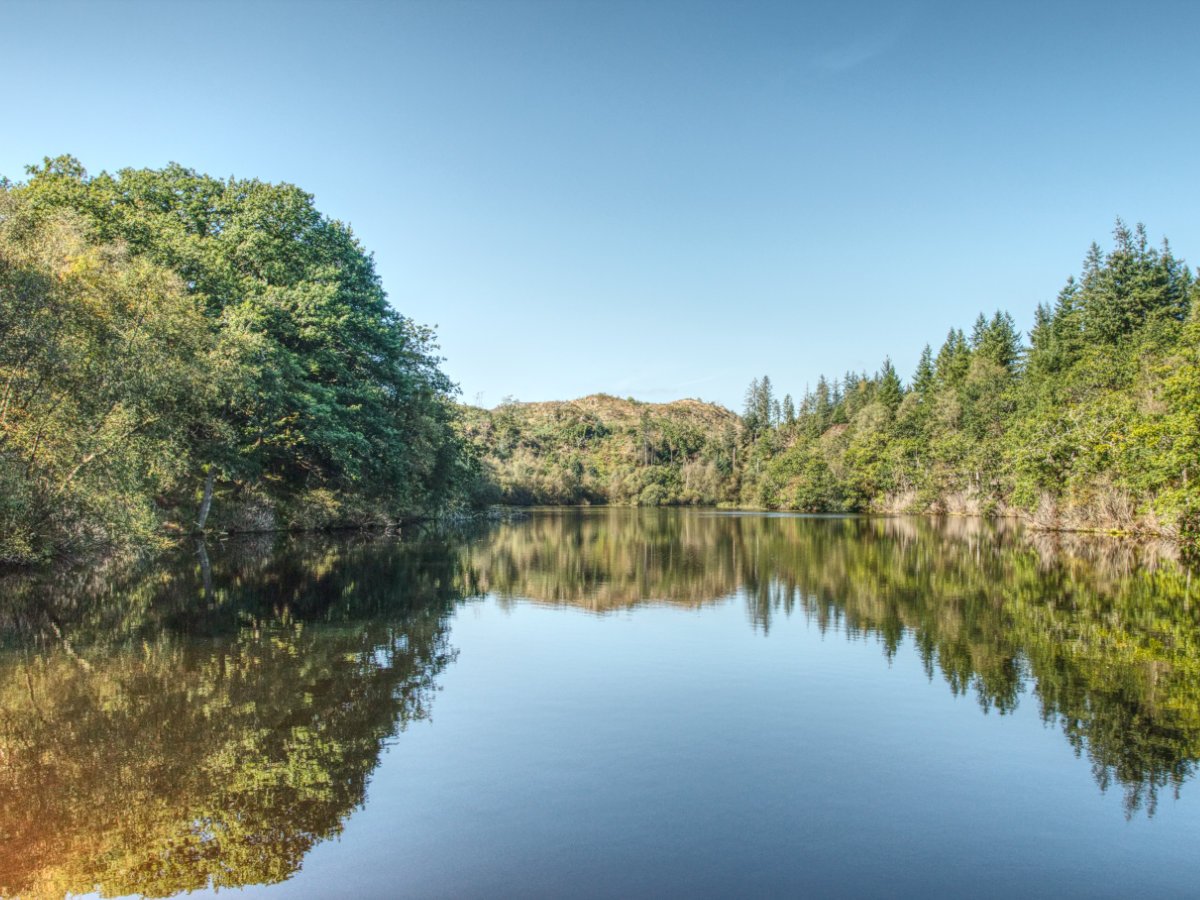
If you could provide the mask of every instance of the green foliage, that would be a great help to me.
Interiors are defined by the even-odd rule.
[[[926,345],[910,385],[905,387],[889,359],[873,374],[849,372],[833,381],[823,377],[796,402],[789,393],[780,404],[768,375],[751,380],[739,424],[732,416],[691,423],[687,435],[645,409],[639,422],[608,429],[607,434],[624,436],[623,453],[570,410],[574,404],[557,404],[555,424],[530,427],[531,406],[508,405],[488,415],[476,411],[470,436],[495,484],[494,497],[521,503],[717,503],[796,510],[1020,514],[1047,528],[1082,528],[1184,534],[1186,513],[1200,504],[1196,483],[1200,444],[1200,324],[1196,308],[1197,281],[1166,244],[1152,248],[1141,225],[1132,231],[1118,221],[1110,253],[1092,245],[1078,280],[1070,279],[1053,304],[1039,306],[1027,347],[1007,311],[979,315],[969,333],[952,327],[936,354]],[[567,447],[579,455],[581,469],[572,468]],[[689,477],[703,465],[703,478]]]
[[[116,245],[89,245],[78,217],[66,210],[32,217],[24,198],[0,193],[0,292],[6,300],[0,328],[0,480],[5,488],[0,506],[0,561],[27,558],[53,549],[78,550],[101,544],[146,540],[157,528],[153,496],[177,487],[186,473],[189,449],[188,430],[218,386],[208,375],[214,344],[200,308],[173,273]]]
[[[769,376],[764,376],[761,380],[756,378],[751,383],[746,393],[743,421],[747,432],[754,440],[779,424],[780,416],[776,414],[776,403],[771,382]]]
[[[205,176],[179,166],[90,176],[67,156],[33,168],[25,184],[0,187],[0,524],[0,562],[114,544],[145,545],[164,527],[191,531],[202,499],[215,495],[212,523],[229,531],[382,522],[455,503],[737,504],[821,511],[1019,512],[1048,527],[1181,532],[1184,513],[1197,504],[1195,461],[1200,455],[1200,328],[1195,311],[1196,279],[1166,246],[1152,248],[1143,229],[1118,222],[1109,254],[1092,245],[1078,280],[1070,279],[1054,303],[1039,306],[1027,348],[1007,312],[978,316],[969,334],[952,328],[936,354],[927,346],[909,387],[887,359],[875,374],[852,372],[781,403],[768,376],[752,380],[742,417],[699,402],[657,406],[599,396],[568,404],[503,404],[491,413],[452,405],[453,387],[438,368],[432,332],[391,311],[370,258],[346,226],[317,212],[310,196],[293,186]]]
[[[101,538],[153,532],[164,508],[172,511],[179,528],[190,529],[206,474],[217,476],[216,524],[237,525],[243,505],[267,511],[257,518],[272,525],[305,526],[309,510],[320,514],[315,525],[380,520],[439,508],[473,478],[473,469],[455,434],[451,384],[438,368],[432,332],[391,310],[371,260],[347,226],[316,211],[311,196],[291,185],[208,177],[177,165],[89,177],[78,162],[65,156],[30,169],[27,183],[4,189],[0,216],[5,304],[1,327],[8,418],[0,416],[0,479],[35,480],[32,490],[43,507],[28,515],[23,533],[38,532],[37,516],[87,524]],[[13,415],[34,412],[15,387],[35,391],[62,421],[83,424],[30,436],[37,448],[33,467],[25,463]],[[77,485],[82,511],[72,515],[58,486],[82,459],[98,476]],[[33,541],[46,550],[68,549],[60,538],[39,534]],[[53,473],[36,478],[39,458],[61,461]],[[142,454],[132,459],[118,448],[135,444]]]
[[[492,488],[488,498],[519,505],[613,503],[651,506],[689,504],[716,505],[733,499],[732,483],[739,453],[738,418],[724,409],[694,400],[658,405],[599,395],[568,403],[519,403],[507,401],[491,411],[467,407],[461,412],[464,437],[480,459],[484,476]]]
[[[1141,226],[1131,231],[1118,221],[1110,254],[1092,246],[1079,281],[1071,279],[1053,304],[1038,308],[1029,348],[1025,348],[1009,314],[979,315],[969,335],[952,328],[936,355],[926,346],[909,389],[905,389],[888,361],[872,376],[849,373],[831,385],[824,379],[800,401],[795,421],[776,428],[757,426],[740,475],[740,500],[746,504],[809,510],[914,511],[1023,514],[1042,526],[1181,533],[1181,516],[1197,499],[1195,470],[1200,448],[1200,329],[1194,311],[1195,279],[1167,247],[1151,249]],[[747,416],[762,423],[755,400],[765,380],[755,380],[747,394]]]

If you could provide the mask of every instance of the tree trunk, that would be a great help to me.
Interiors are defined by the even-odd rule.
[[[202,500],[199,511],[197,523],[197,532],[204,532],[206,523],[211,507],[215,475],[215,467],[210,466],[206,475]]]
[[[211,566],[204,539],[201,538],[196,540],[196,546],[197,554],[200,563],[204,596],[206,601],[211,602],[213,598],[213,588]]]

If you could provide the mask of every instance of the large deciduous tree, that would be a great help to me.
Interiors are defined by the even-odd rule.
[[[220,417],[233,431],[209,449],[210,461],[230,477],[265,478],[294,488],[322,484],[386,493],[404,507],[419,507],[439,499],[448,486],[454,464],[446,398],[453,387],[438,368],[432,332],[391,309],[371,259],[347,226],[318,212],[309,194],[292,185],[209,177],[174,164],[161,170],[127,170],[89,178],[72,159],[44,163],[22,189],[37,204],[73,207],[87,216],[98,239],[126,241],[133,251],[177,272],[204,306],[213,329],[237,335],[235,364],[241,368],[240,389],[222,398]]]
[[[372,260],[348,227],[316,210],[312,196],[292,185],[203,175],[178,165],[89,176],[76,159],[61,157],[30,168],[26,182],[4,188],[8,281],[0,327],[10,396],[2,440],[13,447],[17,390],[31,390],[49,406],[40,421],[70,414],[85,420],[94,406],[102,423],[74,429],[71,440],[82,441],[73,483],[102,457],[115,462],[125,431],[133,444],[169,421],[174,494],[165,500],[189,507],[180,525],[204,524],[214,490],[284,509],[295,520],[319,498],[324,522],[425,511],[445,502],[466,466],[453,427],[452,385],[439,369],[433,333],[390,308]],[[24,472],[15,472],[8,449],[0,478],[17,492],[34,490]],[[47,453],[48,434],[34,435],[35,462]],[[59,387],[39,375],[38,365],[56,369]],[[119,331],[126,343],[101,336],[102,326]],[[55,326],[62,303],[71,313]],[[190,377],[186,391],[170,379]],[[88,338],[68,339],[74,327]]]

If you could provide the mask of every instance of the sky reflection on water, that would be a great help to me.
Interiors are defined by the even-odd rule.
[[[691,511],[589,510],[545,513],[474,534],[408,542],[332,539],[208,548],[206,566],[192,553],[166,564],[3,582],[0,627],[0,892],[59,897],[68,891],[162,895],[215,886],[291,896],[374,896],[868,894],[1186,895],[1194,890],[1200,811],[1191,782],[1200,753],[1200,636],[1189,575],[1170,562],[1107,541],[1052,547],[982,523],[709,515]]]

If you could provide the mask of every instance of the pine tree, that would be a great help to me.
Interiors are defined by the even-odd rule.
[[[773,388],[769,376],[764,375],[759,383],[759,394],[757,400],[757,411],[763,428],[768,429],[772,427],[777,419],[776,412],[776,405],[773,393]]]
[[[899,406],[903,398],[903,387],[890,358],[885,358],[876,380],[876,398],[887,407],[890,412],[894,413]]]
[[[764,426],[759,417],[758,404],[758,399],[760,391],[760,383],[756,376],[747,388],[744,399],[743,421],[747,430],[752,437],[757,435]]]
[[[935,380],[935,373],[931,348],[929,344],[925,344],[913,380],[913,390],[922,398],[926,397],[933,388]]]
[[[975,353],[1007,370],[1012,371],[1021,355],[1021,341],[1013,319],[1007,312],[997,311],[989,322],[985,323],[978,341],[973,341],[973,349]],[[984,320],[981,314],[980,321]]]
[[[985,341],[988,333],[988,321],[982,311],[977,317],[973,325],[969,345],[972,351],[978,350]]]
[[[841,394],[840,385],[835,381],[833,388],[822,374],[818,381],[814,398],[814,409],[817,425],[817,434],[823,433],[832,424],[835,407],[841,403]]]
[[[938,381],[944,384],[958,384],[965,376],[970,362],[970,350],[965,337],[961,329],[951,329],[942,347],[939,351],[935,363],[935,369]]]
[[[779,406],[773,395],[773,390],[769,376],[764,375],[761,379],[754,378],[746,391],[743,417],[747,430],[753,439],[774,426],[779,418]]]

